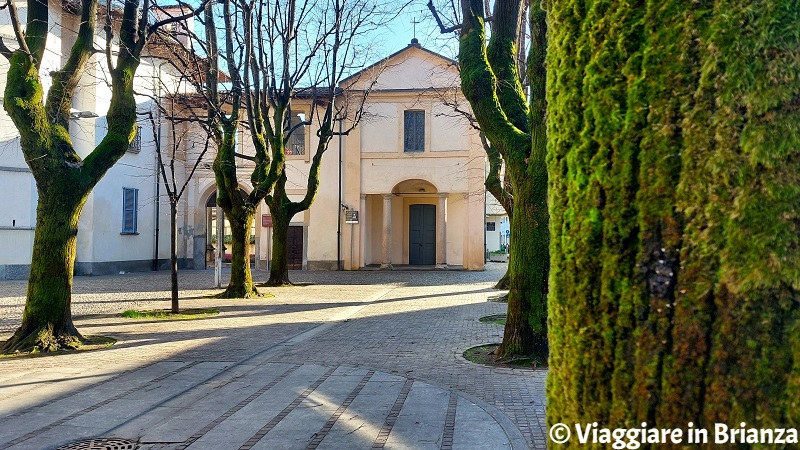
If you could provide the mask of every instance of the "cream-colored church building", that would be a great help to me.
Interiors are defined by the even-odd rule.
[[[459,96],[456,63],[413,42],[405,48],[367,68],[362,73],[379,74],[367,101],[364,118],[348,135],[334,138],[323,158],[320,189],[312,208],[293,217],[290,232],[290,268],[311,270],[397,268],[405,265],[483,270],[485,254],[485,156],[479,137],[467,121],[442,102],[443,95]],[[169,257],[169,209],[163,182],[158,181],[155,136],[161,133],[162,150],[174,144],[167,122],[154,129],[143,115],[136,140],[126,154],[97,185],[84,207],[79,226],[76,275],[98,275],[166,268]],[[0,279],[24,279],[28,275],[34,231],[37,199],[35,183],[19,147],[19,135],[4,110],[0,112],[0,212]],[[181,199],[178,215],[178,252],[180,268],[192,269],[212,268],[215,248],[215,184],[210,168],[214,150],[208,152]],[[69,130],[77,151],[84,158],[105,135],[110,93],[103,79],[104,55],[96,55],[73,101],[74,118]],[[316,139],[314,126],[308,126],[294,136],[288,151],[289,196],[302,197]],[[53,18],[44,73],[62,64],[75,37],[69,27],[55,26],[56,22],[70,23],[78,19],[65,11]],[[271,223],[267,206],[260,204],[254,231],[253,258],[258,268],[265,268],[271,254]],[[138,91],[154,90],[171,76],[168,65],[145,57],[137,74]],[[179,181],[192,170],[192,152],[204,143],[185,139],[176,164]],[[341,85],[358,90],[368,77],[352,76]],[[151,109],[153,92],[138,99],[140,111]],[[0,93],[5,88],[7,61],[0,58]],[[301,99],[293,103],[293,115],[308,114]],[[249,189],[246,168],[239,171],[243,189]],[[241,135],[242,152],[247,153],[248,136]],[[0,34],[9,35],[9,24],[0,23]],[[199,139],[199,133],[183,133]]]
[[[368,268],[392,268],[405,265],[482,270],[484,265],[484,199],[485,155],[478,136],[466,120],[443,103],[443,99],[458,92],[458,75],[455,62],[422,47],[415,41],[405,48],[342,82],[348,91],[361,91],[377,79],[366,102],[364,118],[351,133],[332,141],[322,163],[321,185],[314,203],[310,209],[294,217],[291,224],[289,245],[290,267],[297,269],[336,269],[340,263],[345,270]],[[302,139],[291,139],[288,158],[290,196],[303,197],[312,150],[316,145],[315,128],[308,126]],[[254,258],[263,269],[271,252],[269,209],[262,203],[254,232],[257,250]],[[195,214],[195,230],[207,230],[194,238],[195,249],[206,247],[213,229],[204,225],[214,213]],[[215,189],[212,176],[207,173],[205,178],[198,178],[199,206],[212,206]],[[292,115],[308,115],[308,102],[294,101]],[[250,138],[243,135],[241,140],[245,153]],[[202,261],[195,257],[194,266],[198,268]]]

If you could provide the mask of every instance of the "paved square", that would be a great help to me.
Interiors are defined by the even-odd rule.
[[[479,323],[478,317],[504,312],[506,306],[486,300],[497,293],[491,287],[505,270],[505,264],[489,264],[486,272],[292,272],[292,280],[313,285],[263,289],[276,297],[251,300],[211,300],[212,271],[188,271],[180,273],[182,307],[213,307],[222,311],[218,317],[188,321],[130,320],[116,315],[127,308],[168,308],[169,275],[165,272],[75,278],[73,305],[80,332],[115,337],[119,342],[107,350],[68,355],[0,360],[0,450],[56,448],[84,438],[118,438],[136,441],[143,449],[283,449],[394,448],[398,449],[545,448],[544,390],[546,372],[486,367],[467,362],[461,355],[468,347],[501,340],[502,326]],[[24,300],[25,282],[0,282],[0,338],[8,337],[18,322]],[[265,273],[255,273],[254,279],[266,279]]]

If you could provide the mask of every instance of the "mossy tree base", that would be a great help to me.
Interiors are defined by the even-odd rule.
[[[213,298],[243,298],[247,299],[252,298],[259,298],[263,296],[257,289],[254,285],[250,285],[249,289],[245,286],[237,286],[233,287],[229,286],[226,290],[220,293],[213,296]]]
[[[478,364],[495,367],[502,367],[520,369],[539,369],[546,368],[547,357],[542,355],[530,354],[521,355],[521,354],[506,357],[502,356],[497,353],[500,344],[486,344],[468,349],[463,353],[463,357],[469,361]]]
[[[507,270],[506,272],[500,280],[495,284],[494,289],[504,290],[508,290],[510,287],[510,276]]]
[[[0,358],[12,358],[30,356],[41,356],[90,351],[104,349],[109,347],[116,343],[116,339],[104,336],[88,335],[83,337],[78,341],[74,341],[56,348],[50,347],[50,349],[40,346],[27,347],[23,350],[18,350],[7,352],[0,352]],[[9,341],[4,342],[0,341],[0,347],[4,347]]]
[[[56,331],[51,324],[39,327],[35,326],[24,326],[19,328],[10,339],[5,342],[0,349],[0,353],[10,354],[15,353],[38,352],[55,352],[65,350],[75,349],[84,344],[86,340],[70,322],[69,327],[66,327]]]

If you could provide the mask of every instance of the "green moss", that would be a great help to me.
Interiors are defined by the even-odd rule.
[[[795,102],[799,89],[787,72],[797,68],[796,52],[800,37],[777,30],[775,24],[797,24],[789,2],[717,2],[661,1],[623,2],[562,0],[548,3],[549,28],[548,71],[548,167],[550,178],[549,206],[551,213],[550,338],[551,352],[548,385],[548,422],[599,422],[614,426],[643,422],[662,427],[746,422],[752,426],[787,423],[797,390],[798,356],[796,347],[787,348],[788,336],[797,331],[798,299],[800,215]]]

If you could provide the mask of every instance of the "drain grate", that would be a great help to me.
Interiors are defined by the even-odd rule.
[[[138,443],[135,441],[125,439],[113,438],[95,438],[93,439],[87,439],[73,442],[57,448],[56,450],[134,450],[138,447]]]

